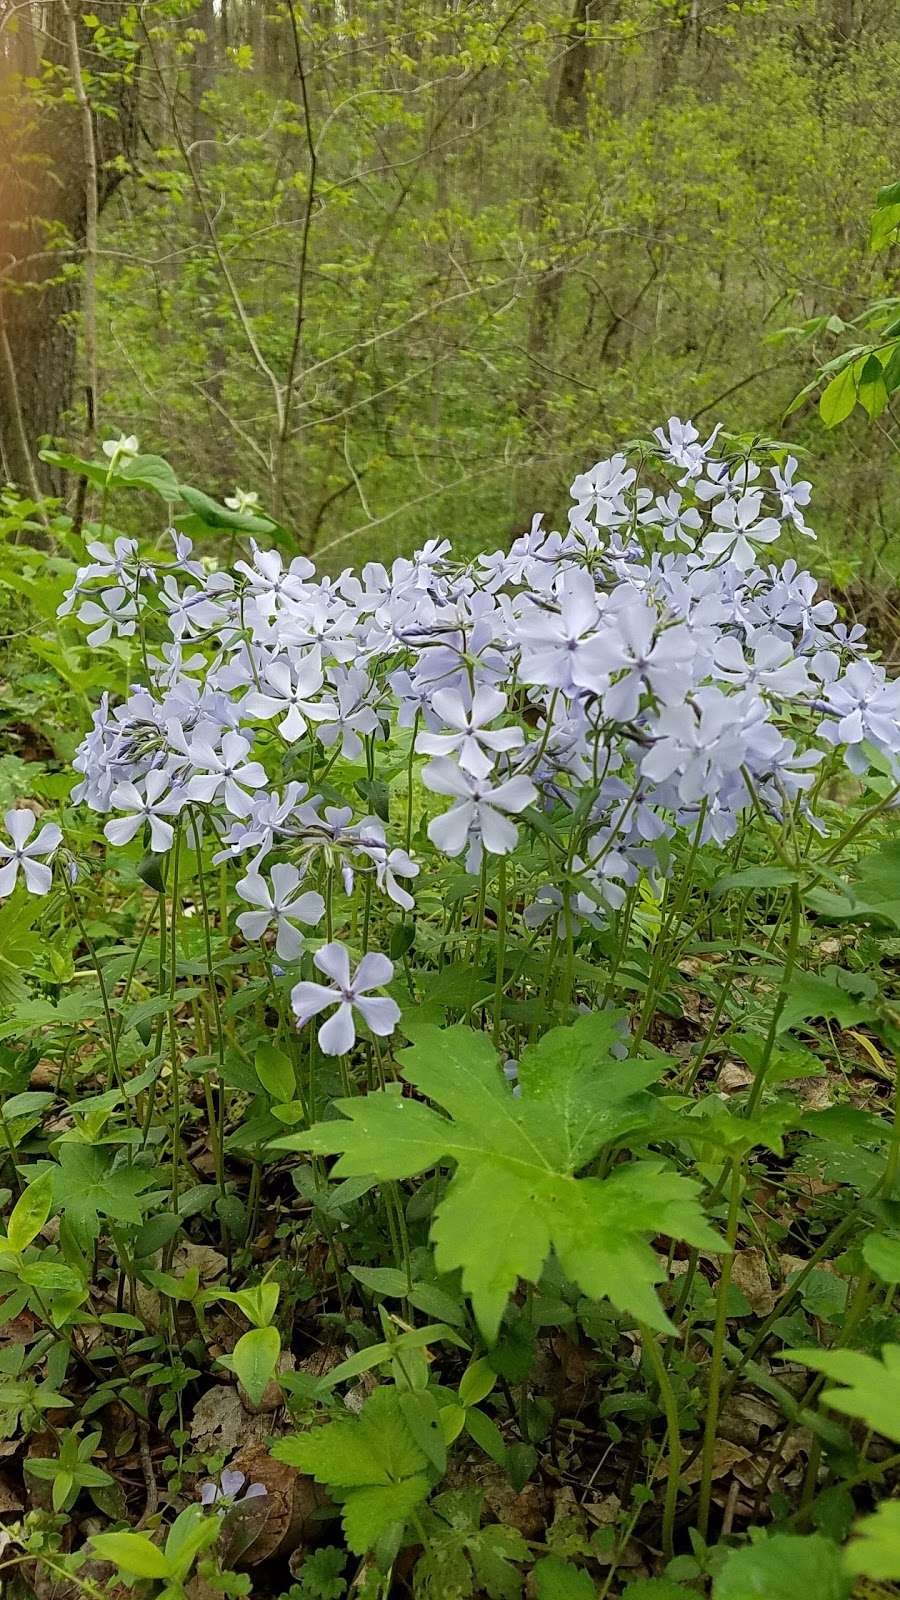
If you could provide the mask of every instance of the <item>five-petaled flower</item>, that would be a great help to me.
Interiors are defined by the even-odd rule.
[[[260,940],[274,920],[276,928],[275,953],[282,962],[296,959],[303,946],[303,938],[295,924],[300,923],[313,927],[324,917],[325,903],[321,894],[315,891],[296,892],[302,880],[300,872],[294,865],[282,863],[271,868],[271,890],[262,875],[254,870],[237,883],[236,892],[246,902],[261,909],[240,913],[236,923],[247,940]]]
[[[39,858],[52,855],[63,840],[61,830],[56,823],[45,824],[36,837],[32,838],[37,821],[34,811],[23,809],[7,811],[4,821],[12,842],[11,846],[0,841],[0,862],[6,863],[0,867],[0,897],[9,896],[15,885],[21,867],[28,892],[38,895],[47,895],[52,883],[52,868]]]
[[[301,980],[291,991],[291,1001],[299,1028],[328,1007],[336,1007],[332,1015],[318,1029],[318,1041],[325,1055],[344,1055],[352,1048],[356,1037],[354,1011],[358,1012],[373,1034],[384,1037],[392,1033],[400,1017],[400,1009],[394,1000],[386,996],[373,996],[371,991],[382,987],[392,980],[394,970],[393,963],[381,953],[370,952],[363,956],[355,972],[351,976],[349,951],[342,943],[335,941],[322,947],[313,957],[314,965],[334,983],[330,986]]]

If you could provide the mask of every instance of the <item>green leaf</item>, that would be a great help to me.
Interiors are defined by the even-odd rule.
[[[824,1389],[821,1397],[824,1403],[846,1415],[863,1420],[869,1427],[900,1444],[900,1343],[882,1347],[882,1359],[849,1350],[797,1350],[785,1353],[786,1358],[800,1362],[845,1387]]]
[[[225,529],[272,536],[278,525],[269,517],[230,510],[203,492],[189,485],[181,484],[178,488],[177,498],[208,527],[215,529]]]
[[[372,1268],[350,1267],[350,1274],[364,1286],[381,1295],[394,1298],[403,1298],[407,1295],[408,1283],[406,1274],[394,1268]]]
[[[399,1405],[410,1432],[439,1477],[443,1476],[447,1467],[447,1452],[437,1402],[431,1392],[427,1389],[406,1392],[399,1395]]]
[[[331,1489],[341,1491],[343,1525],[350,1549],[362,1556],[398,1523],[404,1523],[411,1510],[427,1497],[430,1485],[426,1473],[429,1458],[411,1432],[396,1389],[384,1386],[375,1390],[356,1419],[337,1420],[303,1434],[278,1440],[271,1450],[275,1458],[297,1467]]]
[[[484,1593],[492,1600],[517,1600],[522,1591],[522,1577],[515,1564],[529,1560],[528,1544],[517,1530],[496,1523],[481,1527],[482,1496],[477,1489],[448,1491],[438,1496],[420,1516],[428,1538],[428,1546],[415,1568],[414,1589],[416,1600],[468,1600],[472,1595]]]
[[[285,1054],[270,1043],[266,1042],[258,1046],[255,1057],[255,1067],[257,1076],[263,1087],[273,1100],[280,1103],[292,1101],[296,1093],[296,1083],[294,1069],[290,1060]]]
[[[216,1541],[219,1531],[216,1518],[208,1516],[200,1505],[193,1504],[187,1506],[176,1518],[166,1537],[165,1554],[171,1575],[177,1579],[186,1577],[196,1555]]]
[[[884,1234],[872,1234],[867,1237],[863,1245],[863,1257],[866,1264],[883,1283],[894,1284],[900,1283],[900,1238]]]
[[[82,1240],[93,1240],[99,1234],[99,1216],[109,1218],[120,1224],[139,1226],[150,1200],[143,1193],[160,1178],[158,1171],[136,1166],[114,1166],[109,1154],[100,1147],[64,1142],[59,1149],[59,1165],[53,1172],[54,1203],[65,1211],[70,1222]]]
[[[373,1549],[380,1539],[393,1530],[396,1525],[405,1523],[411,1511],[427,1497],[429,1486],[426,1477],[418,1476],[396,1483],[359,1489],[349,1496],[342,1509],[342,1522],[347,1543],[354,1553],[361,1556]]]
[[[481,1358],[471,1364],[463,1374],[458,1387],[459,1402],[464,1406],[478,1405],[493,1389],[497,1381],[497,1374],[486,1358]]]
[[[850,914],[854,916],[879,918],[890,922],[900,929],[900,840],[895,839],[886,843],[876,852],[857,863],[854,869],[855,880],[851,886],[852,905]]]
[[[900,1502],[887,1500],[881,1503],[873,1515],[862,1518],[854,1527],[854,1537],[844,1552],[844,1565],[851,1574],[867,1577],[878,1582],[892,1582],[900,1580]]]
[[[236,1374],[253,1404],[259,1405],[267,1387],[275,1372],[281,1349],[280,1333],[273,1325],[252,1328],[238,1340],[231,1354],[229,1365]]]
[[[139,1578],[164,1578],[169,1575],[170,1567],[166,1556],[146,1535],[126,1532],[94,1535],[90,1536],[94,1552],[99,1559],[111,1562],[125,1572]]]
[[[876,355],[872,354],[865,361],[859,374],[858,383],[858,398],[870,419],[876,418],[884,409],[888,402],[889,397],[883,374],[882,364]]]
[[[487,1414],[476,1407],[471,1407],[466,1411],[465,1422],[466,1431],[491,1460],[501,1467],[505,1465],[507,1451],[505,1442],[498,1426]]]
[[[713,1600],[808,1600],[812,1594],[816,1600],[847,1600],[851,1586],[836,1546],[822,1535],[799,1536],[778,1534],[730,1552],[713,1585]]]
[[[830,970],[838,981],[810,973],[801,973],[794,976],[788,997],[779,1017],[779,1031],[784,1031],[810,1019],[820,1017],[836,1021],[841,1028],[851,1027],[872,1017],[874,1010],[871,998],[852,990],[839,981],[843,976],[853,980],[853,974],[843,974],[837,967]]]
[[[458,1270],[487,1341],[495,1340],[506,1304],[520,1277],[536,1283],[552,1245],[566,1274],[591,1298],[609,1297],[615,1305],[660,1330],[670,1329],[653,1287],[664,1274],[648,1240],[659,1232],[713,1250],[720,1245],[699,1207],[699,1186],[657,1159],[615,1166],[606,1179],[575,1176],[603,1147],[651,1122],[655,1102],[644,1091],[665,1064],[615,1060],[610,1054],[615,1019],[592,1016],[567,1029],[557,1029],[521,1057],[522,1097],[512,1097],[487,1036],[466,1027],[416,1026],[416,1044],[399,1054],[406,1080],[450,1114],[445,1116],[393,1088],[335,1104],[347,1120],[322,1123],[305,1132],[274,1141],[278,1147],[341,1155],[334,1176],[409,1177],[443,1161],[456,1162],[457,1172],[437,1207],[432,1231],[439,1273]]]
[[[17,1252],[23,1251],[38,1235],[49,1217],[53,1202],[53,1173],[49,1168],[30,1183],[15,1205],[9,1219],[7,1231],[7,1238],[10,1249]]]
[[[595,1600],[596,1590],[592,1579],[585,1570],[555,1555],[549,1555],[535,1562],[532,1574],[535,1585],[537,1600]]]
[[[819,401],[820,416],[825,426],[831,428],[836,426],[849,417],[856,405],[857,397],[855,366],[847,366],[831,380],[821,394]]]

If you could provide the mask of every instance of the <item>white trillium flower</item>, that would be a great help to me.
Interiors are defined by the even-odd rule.
[[[139,441],[136,436],[123,434],[117,438],[104,441],[101,447],[103,452],[110,461],[111,467],[115,466],[119,460],[133,458],[139,454]]]
[[[35,838],[31,838],[37,823],[36,813],[29,809],[8,810],[3,819],[12,843],[11,847],[0,841],[0,861],[5,863],[0,869],[0,897],[7,897],[15,886],[20,867],[29,893],[44,896],[50,891],[52,880],[52,869],[39,859],[53,854],[62,842],[61,830],[56,823],[45,824]]]
[[[246,491],[237,486],[232,496],[225,497],[224,503],[228,509],[240,513],[253,511],[259,506],[259,496],[257,491]]]
[[[337,1007],[318,1031],[318,1041],[325,1055],[344,1055],[351,1049],[356,1039],[354,1012],[358,1012],[373,1034],[384,1037],[392,1033],[401,1015],[399,1006],[389,997],[372,995],[370,991],[385,986],[394,976],[394,964],[382,954],[370,952],[363,956],[355,972],[351,976],[349,951],[342,943],[335,941],[322,947],[313,957],[314,965],[334,983],[330,986],[302,980],[291,991],[291,1002],[300,1028],[326,1008]]]

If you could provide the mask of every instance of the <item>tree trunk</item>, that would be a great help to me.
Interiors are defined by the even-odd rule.
[[[549,152],[539,175],[535,212],[536,234],[549,233],[548,224],[562,195],[565,167],[562,145],[583,120],[584,94],[590,51],[586,30],[596,0],[575,0],[562,60],[549,111]],[[547,394],[549,375],[546,369],[552,365],[567,266],[559,262],[545,270],[535,285],[529,322],[527,346],[528,367],[520,410],[529,425],[532,448],[540,446],[547,427],[548,415]],[[524,496],[517,508],[518,519],[530,513],[534,484],[527,481],[532,475],[523,474]],[[548,236],[546,245],[550,253],[558,253],[558,243]]]
[[[88,176],[79,106],[49,91],[38,94],[23,83],[40,61],[49,62],[67,77],[66,20],[62,6],[55,0],[40,11],[16,7],[20,22],[17,33],[7,28],[0,37],[0,130],[5,158],[0,164],[0,460],[5,478],[30,492],[61,492],[61,478],[37,458],[42,437],[59,435],[73,406],[76,369],[75,312],[79,302],[78,278],[70,270],[79,260],[85,237]],[[133,153],[136,128],[136,93],[132,74],[118,60],[103,81],[102,94],[118,115],[93,118],[98,171],[98,203],[101,207],[122,178],[113,160]],[[112,29],[128,8],[124,0],[112,0],[104,9],[104,23]],[[79,26],[86,56],[92,50],[90,35]],[[0,0],[0,21],[11,6]]]

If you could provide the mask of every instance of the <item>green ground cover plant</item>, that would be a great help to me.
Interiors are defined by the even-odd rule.
[[[4,496],[0,583],[22,630],[0,699],[6,734],[0,901],[0,1576],[10,1596],[275,1597],[584,1600],[890,1595],[900,1576],[897,1284],[900,1280],[900,1102],[897,1098],[900,686],[804,569],[817,507],[788,446],[672,419],[574,478],[568,522],[456,562],[449,542],[430,540],[415,555],[322,578],[258,501],[205,495],[130,436],[107,440],[99,458],[52,457],[87,485],[81,522],[51,504]]]

